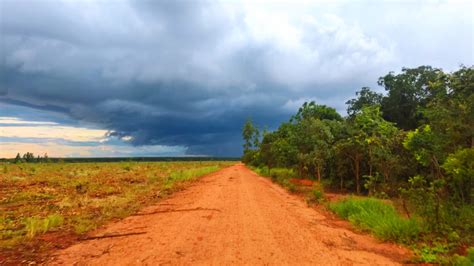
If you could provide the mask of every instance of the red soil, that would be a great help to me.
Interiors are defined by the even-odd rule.
[[[48,264],[83,265],[158,265],[162,264],[183,265],[222,265],[235,264],[260,265],[265,264],[290,265],[395,265],[401,263],[411,255],[409,251],[394,244],[382,243],[371,236],[354,232],[343,225],[339,225],[321,211],[309,207],[297,196],[288,194],[285,190],[251,171],[242,164],[236,165],[206,176],[186,190],[177,193],[155,206],[145,208],[138,214],[112,224],[90,235],[89,239],[55,253]]]

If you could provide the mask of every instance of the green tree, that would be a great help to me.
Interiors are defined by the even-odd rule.
[[[467,148],[456,151],[455,153],[449,155],[444,163],[443,163],[442,167],[446,172],[448,179],[447,184],[450,188],[451,193],[453,194],[452,197],[466,204],[474,204],[474,148]]]
[[[348,126],[348,131],[349,137],[339,140],[336,144],[335,148],[338,154],[345,157],[349,158],[351,163],[351,167],[355,182],[356,190],[357,194],[360,194],[361,190],[361,165],[363,161],[366,152],[365,148],[365,144],[363,140],[359,137],[356,129],[352,126]]]
[[[249,118],[244,125],[243,129],[242,130],[242,136],[244,140],[243,149],[244,147],[244,153],[252,148],[252,147],[255,143],[254,142],[254,137],[256,132],[258,132],[252,122],[250,118]]]
[[[456,72],[440,77],[437,81],[430,83],[430,90],[433,91],[434,96],[423,110],[423,113],[431,127],[436,133],[442,135],[444,139],[444,148],[446,153],[452,153],[459,147],[474,147],[474,68],[463,67]]]
[[[383,119],[380,110],[379,106],[366,106],[362,108],[361,113],[355,116],[354,123],[354,127],[357,129],[356,138],[363,143],[368,153],[369,176],[373,176],[373,169],[375,161],[380,161],[389,156],[390,152],[390,145],[397,132],[397,128],[391,123]]]
[[[297,123],[305,119],[313,118],[323,120],[333,120],[342,121],[343,119],[335,109],[324,105],[319,105],[312,101],[310,103],[306,102],[300,107],[296,115],[295,114],[290,120]]]
[[[30,162],[28,163],[34,162],[35,158],[33,153],[28,152],[23,155],[23,160],[26,162]]]
[[[299,171],[306,169],[310,171],[313,171],[319,182],[321,181],[321,176],[326,164],[326,161],[330,158],[331,149],[330,145],[333,141],[333,136],[331,132],[331,128],[322,120],[313,118],[302,120],[299,126],[297,144],[303,168]]]
[[[17,153],[17,154],[14,160],[14,163],[20,163],[22,161],[22,157],[21,157],[20,153]]]
[[[380,105],[382,101],[383,96],[382,94],[371,91],[369,87],[363,87],[360,91],[356,92],[356,94],[357,98],[346,101],[346,105],[348,105],[347,110],[348,115],[352,117],[353,116],[360,112],[361,112],[363,107],[368,106]]]
[[[409,68],[403,68],[402,73],[398,74],[391,72],[383,77],[379,78],[378,84],[384,87],[388,94],[382,100],[382,111],[385,119],[396,124],[400,128],[407,130],[415,129],[423,123],[423,117],[421,109],[425,107],[427,103],[432,96],[433,91],[429,90],[429,86],[432,82],[436,82],[441,77],[445,74],[439,69],[433,68],[429,66],[419,66],[421,67],[411,69]]]

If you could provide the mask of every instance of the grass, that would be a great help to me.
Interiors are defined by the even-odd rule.
[[[348,220],[357,227],[363,230],[373,233],[374,235],[382,240],[388,240],[403,243],[410,243],[417,240],[420,234],[423,230],[421,225],[415,218],[408,219],[399,215],[393,206],[386,203],[381,200],[370,198],[354,198],[350,197],[337,202],[330,203],[328,208],[334,212],[342,218]]]
[[[194,179],[197,177],[219,170],[218,166],[212,165],[214,166],[207,166],[198,168],[186,169],[171,173],[165,184],[165,188],[168,189],[172,189],[174,184],[178,182],[189,181]]]
[[[293,169],[281,168],[272,168],[264,167],[260,167],[258,168],[252,168],[256,173],[262,176],[270,177],[271,178],[273,182],[277,183],[291,192],[295,192],[297,190],[297,186],[294,184],[290,182],[290,179],[295,177],[295,173]]]
[[[56,228],[60,227],[63,223],[64,222],[64,218],[60,215],[56,214],[52,214],[50,215],[49,215],[45,218],[34,217],[30,217],[26,219],[25,224],[26,236],[31,239],[39,233],[45,233],[55,228]]]
[[[398,213],[393,204],[397,204],[397,199],[383,200],[374,198],[356,197],[350,197],[334,202],[329,202],[325,195],[323,184],[315,182],[310,190],[297,184],[291,183],[290,179],[296,175],[292,169],[259,167],[252,169],[260,175],[270,177],[273,182],[277,183],[291,192],[300,192],[306,195],[306,202],[322,204],[342,218],[348,220],[359,229],[369,232],[381,240],[397,242],[405,245],[413,250],[415,255],[412,259],[412,263],[438,263],[444,265],[474,265],[474,247],[469,247],[472,240],[473,210],[472,206],[464,206],[453,213],[446,213],[444,218],[451,219],[449,223],[457,226],[456,231],[451,229],[448,234],[441,236],[431,233],[428,221],[415,218],[408,219]],[[458,247],[467,247],[466,253]],[[456,253],[467,254],[466,256],[455,255]],[[399,206],[399,210],[403,207]]]
[[[371,198],[356,198],[350,197],[336,202],[328,203],[328,208],[342,218],[348,220],[357,227],[365,231],[370,232],[380,239],[406,244],[415,242],[423,231],[423,226],[419,221],[413,218],[409,219],[402,217],[392,205],[379,199]],[[270,169],[263,167],[261,168],[254,168],[253,170],[260,175],[270,177],[274,181],[290,191],[298,191],[298,186],[289,181],[295,174],[293,170],[282,168],[276,168]],[[313,186],[310,191],[307,191],[307,195],[310,202],[324,203],[326,200],[323,186],[316,182]]]
[[[22,245],[34,242],[42,234],[52,231],[68,232],[72,234],[81,234],[91,230],[111,220],[125,217],[135,212],[144,206],[154,203],[162,197],[183,186],[186,182],[235,163],[210,161],[211,162],[134,162],[100,163],[50,163],[30,164],[26,163],[16,164],[3,163],[0,167],[0,200],[0,250],[14,250]]]
[[[310,192],[309,198],[310,200],[318,203],[322,203],[325,202],[326,199],[323,186],[321,184],[317,183],[315,183],[312,188]]]

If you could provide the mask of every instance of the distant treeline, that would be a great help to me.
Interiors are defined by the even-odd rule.
[[[47,153],[43,156],[36,156],[32,153],[28,152],[22,156],[19,153],[16,158],[12,159],[0,159],[0,162],[21,163],[25,162],[30,163],[61,163],[65,162],[70,163],[100,162],[161,162],[184,161],[238,161],[241,159],[237,157],[204,157],[199,156],[179,157],[97,157],[65,158],[52,158],[47,156]]]

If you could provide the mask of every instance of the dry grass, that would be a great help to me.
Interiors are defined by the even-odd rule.
[[[151,204],[181,186],[186,182],[234,163],[235,162],[122,162],[118,163],[78,163],[4,164],[0,166],[0,233],[0,249],[14,249],[18,246],[28,242],[49,231],[66,232],[73,234],[80,234],[89,231],[106,222],[116,218],[123,218],[135,212],[143,206]]]

